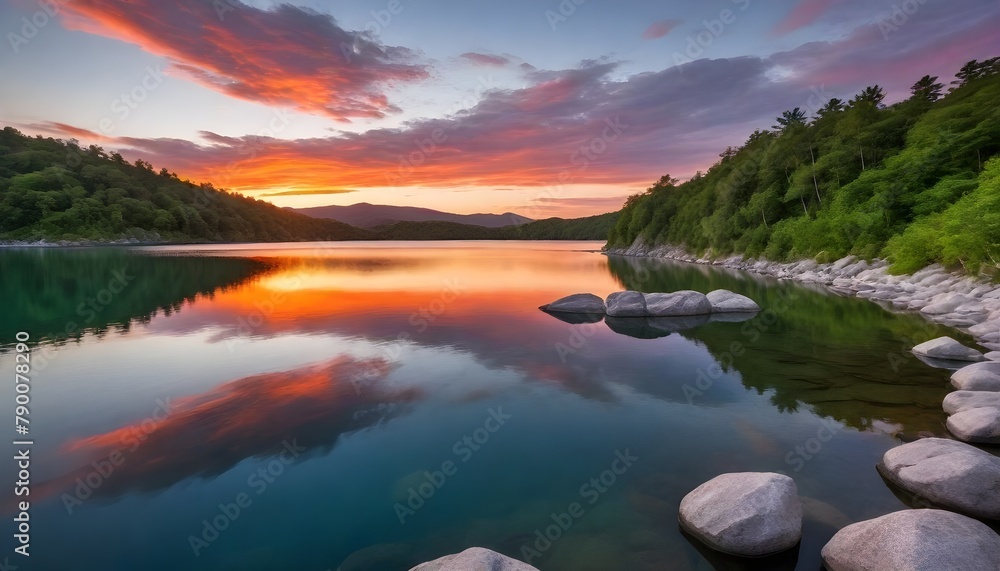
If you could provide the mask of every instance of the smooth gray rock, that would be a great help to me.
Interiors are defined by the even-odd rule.
[[[822,560],[827,570],[832,571],[982,571],[989,569],[1000,569],[1000,537],[984,523],[962,515],[942,510],[917,509],[896,512],[871,520],[859,522],[843,528],[822,548]]]
[[[459,553],[442,557],[413,567],[410,571],[539,571],[535,567],[485,548],[473,547]]]
[[[1000,363],[989,361],[969,365],[958,370],[951,377],[951,384],[956,388],[960,390],[975,391],[989,391],[1000,392]]]
[[[971,445],[956,441],[938,438],[927,438],[905,444],[887,451],[878,467],[884,477],[902,489],[943,507],[979,518],[990,519],[1000,519],[1000,459]]]
[[[944,412],[950,415],[977,408],[995,408],[1000,407],[1000,393],[989,391],[955,391],[947,395],[943,401],[943,406]]]
[[[731,473],[721,475],[703,484],[685,496],[680,503],[679,520],[684,529],[713,549],[733,555],[748,557],[758,557],[780,552],[795,546],[801,540],[802,508],[794,480],[784,475],[772,473]]]
[[[547,311],[569,313],[601,314],[605,313],[605,304],[603,299],[593,294],[587,293],[579,293],[561,298],[549,304],[541,306],[540,309]]]
[[[610,294],[605,302],[607,316],[618,317],[642,317],[647,315],[646,310],[646,302],[643,294],[635,291],[624,291]]]
[[[760,306],[754,301],[747,297],[728,290],[720,289],[709,292],[706,296],[711,306],[713,312],[724,313],[757,312],[761,310]]]
[[[966,410],[955,414],[949,417],[946,424],[949,431],[957,438],[965,442],[984,444],[1000,444],[1000,408],[990,407],[983,407]]]
[[[983,359],[982,353],[963,345],[957,341],[947,336],[943,336],[917,345],[911,350],[915,354],[938,359],[968,361],[979,361]]]
[[[647,315],[654,317],[670,317],[683,316],[706,315],[712,313],[712,305],[704,294],[689,290],[683,290],[670,293],[650,293],[644,294]]]
[[[858,259],[854,256],[847,256],[839,260],[838,260],[832,265],[831,270],[835,272],[842,270],[849,265],[855,263]]]
[[[985,358],[991,361],[1000,361],[1000,351],[991,351],[983,355]]]
[[[954,293],[948,293],[937,297],[931,301],[931,303],[920,310],[923,314],[945,314],[953,312],[959,307],[972,301],[969,297],[962,294]]]

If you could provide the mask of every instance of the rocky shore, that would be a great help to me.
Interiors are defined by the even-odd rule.
[[[968,276],[958,272],[951,272],[936,263],[909,275],[890,275],[887,261],[877,260],[870,262],[849,256],[832,263],[820,263],[811,259],[790,263],[783,263],[732,256],[723,258],[698,257],[678,247],[666,245],[651,246],[640,239],[627,248],[608,248],[605,253],[611,255],[662,258],[741,270],[777,278],[821,285],[838,294],[861,297],[879,303],[889,309],[918,313],[930,321],[967,332],[987,351],[986,358],[1000,361],[1000,286],[985,278]]]
[[[168,244],[168,242],[162,239],[158,235],[153,239],[141,239],[133,237],[115,239],[113,240],[61,240],[57,241],[37,240],[32,241],[20,240],[0,240],[0,247],[24,248],[27,247],[48,248],[57,247],[82,247],[105,246],[144,246]]]

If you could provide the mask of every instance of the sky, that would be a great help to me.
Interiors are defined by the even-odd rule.
[[[889,104],[909,97],[909,86],[926,73],[949,81],[964,62],[1000,55],[1000,3],[995,0],[505,0],[310,0],[292,3],[228,0],[1,0],[0,19],[5,45],[0,48],[0,122],[25,132],[99,145],[198,182],[207,182],[283,206],[300,207],[363,202],[424,207],[460,213],[512,211],[533,218],[583,216],[618,210],[627,196],[644,190],[666,173],[683,180],[709,168],[727,146],[740,146],[754,129],[770,127],[781,112],[798,106],[811,113],[832,97],[848,99],[870,84],[886,88]]]

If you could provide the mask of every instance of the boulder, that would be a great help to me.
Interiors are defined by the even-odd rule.
[[[1000,537],[984,523],[962,515],[946,511],[930,509],[916,509],[896,512],[871,520],[859,522],[843,528],[822,548],[822,561],[828,571],[863,571],[880,570],[919,571],[1000,569]]]
[[[911,350],[915,354],[937,359],[967,361],[979,361],[983,359],[982,355],[980,352],[965,346],[950,337],[944,336],[917,345]]]
[[[854,256],[848,256],[836,261],[831,267],[831,271],[837,272],[843,269],[849,265],[855,263],[858,259]]]
[[[955,391],[947,395],[943,401],[943,406],[944,412],[950,415],[977,408],[1000,408],[1000,393],[989,391]]]
[[[949,431],[957,438],[965,442],[984,444],[1000,444],[1000,408],[988,407],[983,407],[966,410],[955,414],[949,417],[946,424]]]
[[[598,314],[605,314],[605,304],[603,299],[593,294],[587,293],[579,293],[561,298],[549,304],[540,307],[543,311],[569,313]]]
[[[951,384],[956,388],[960,390],[975,391],[991,391],[1000,392],[1000,363],[989,361],[988,362],[976,363],[962,368],[955,372],[951,377]]]
[[[669,317],[703,315],[711,314],[713,308],[707,297],[699,292],[688,290],[683,290],[670,293],[650,293],[644,294],[647,315],[654,317]]]
[[[780,552],[796,546],[801,539],[802,509],[794,480],[787,476],[774,473],[732,473],[721,475],[703,484],[685,496],[680,503],[679,521],[682,527],[689,533],[714,549],[728,554],[746,557],[759,557]]]
[[[607,316],[618,317],[641,317],[646,316],[646,302],[643,294],[635,291],[624,291],[610,294],[605,302]]]
[[[957,293],[948,293],[935,297],[928,306],[923,307],[920,311],[925,314],[929,314],[933,315],[950,313],[954,311],[959,307],[971,301],[970,297]]]
[[[927,438],[905,444],[887,451],[878,467],[879,472],[888,480],[900,488],[919,497],[942,507],[983,519],[1000,519],[1000,459],[971,445],[956,441],[938,438]]]
[[[991,351],[983,355],[985,358],[991,361],[1000,361],[1000,351]]]
[[[442,557],[413,567],[410,571],[539,571],[535,567],[485,548],[473,547],[459,553]]]
[[[719,289],[711,292],[706,295],[713,312],[724,313],[757,312],[761,310],[760,306],[750,298],[727,290]]]

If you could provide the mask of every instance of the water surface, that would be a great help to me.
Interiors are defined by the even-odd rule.
[[[35,343],[30,434],[33,438],[32,559],[22,569],[209,569],[396,570],[474,545],[492,548],[549,571],[745,568],[693,546],[677,528],[677,506],[685,493],[721,472],[778,471],[794,476],[807,509],[803,545],[770,568],[818,570],[820,548],[841,525],[905,508],[873,468],[886,449],[922,434],[945,435],[940,402],[948,390],[948,372],[923,365],[906,350],[944,332],[914,316],[893,314],[872,303],[718,268],[600,255],[598,243],[445,243],[349,243],[0,251],[3,297],[1,370],[13,370],[12,342],[16,331],[29,331]],[[566,324],[536,307],[573,292],[605,294],[626,288],[653,291],[732,289],[758,301],[766,311],[745,322]],[[2,411],[12,417],[13,390],[5,385]]]

